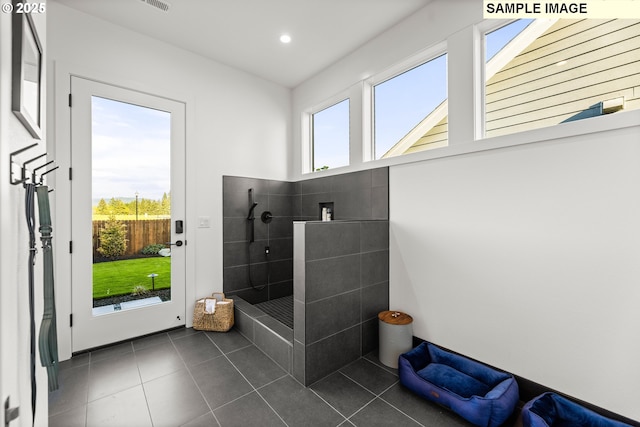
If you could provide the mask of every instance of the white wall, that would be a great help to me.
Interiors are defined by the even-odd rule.
[[[473,26],[482,20],[481,2],[436,0],[422,10],[293,90],[293,116],[292,179],[301,179],[301,115],[307,109],[348,88],[356,88],[362,80],[427,47],[447,39],[449,58],[449,97],[450,147],[364,164],[360,159],[350,166],[330,173],[390,165],[390,307],[413,315],[415,335],[633,419],[640,420],[640,365],[640,343],[636,329],[640,323],[640,249],[640,159],[640,115],[637,111],[497,138],[474,141],[478,80],[473,75]],[[352,144],[362,143],[359,120],[351,132]]]
[[[13,113],[11,107],[11,50],[12,28],[11,15],[3,12],[0,16],[0,162],[2,173],[0,177],[0,394],[2,405],[9,396],[12,407],[20,406],[20,416],[11,426],[32,426],[31,401],[29,293],[28,277],[29,236],[24,213],[24,202],[25,194],[22,185],[9,185],[9,154],[36,142]],[[48,413],[47,375],[36,353],[37,402],[36,425],[46,425]],[[43,311],[42,276],[42,254],[37,257],[35,276],[35,322],[37,335]],[[33,15],[34,22],[42,44],[46,47],[46,21],[44,15]],[[20,163],[44,153],[44,142],[22,154],[17,159]],[[4,410],[0,410],[0,424],[4,425]],[[15,169],[18,174],[15,178],[20,179],[19,169]],[[38,238],[37,245],[41,246]]]
[[[392,167],[390,174],[390,257],[391,307],[413,314],[415,335],[631,418],[639,420],[640,342],[637,338],[637,327],[640,323],[640,251],[637,246],[640,239],[640,126],[614,131]]]
[[[189,319],[195,298],[222,289],[222,175],[252,176],[270,179],[286,179],[290,139],[290,90],[243,72],[113,25],[53,2],[47,9],[49,32],[49,56],[52,61],[50,79],[55,82],[55,96],[49,107],[56,115],[49,132],[57,151],[56,155],[63,169],[68,166],[69,110],[66,106],[68,89],[69,73],[75,74],[176,99],[187,103],[187,207],[186,230],[187,247],[187,315]],[[69,201],[68,182],[59,182],[56,189],[58,256],[58,311],[60,319],[61,353],[70,357],[70,329],[66,328],[70,307],[68,238],[70,224],[63,220]],[[212,228],[196,228],[198,216],[210,216]]]

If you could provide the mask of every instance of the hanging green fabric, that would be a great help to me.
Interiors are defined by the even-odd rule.
[[[34,274],[37,250],[36,246],[35,227],[35,200],[36,184],[24,184],[25,192],[25,210],[27,225],[29,232],[29,252],[28,269],[29,291],[30,338],[30,359],[31,391],[32,421],[35,421],[37,389],[36,372],[36,335],[35,328],[34,297],[35,279]]]
[[[38,199],[38,205],[40,224],[39,230],[41,235],[44,265],[43,267],[44,277],[44,310],[39,335],[39,340],[40,358],[42,366],[47,368],[49,391],[53,391],[58,389],[58,356],[57,333],[55,301],[52,244],[52,230],[48,190],[47,186],[42,185],[37,187],[36,191]]]

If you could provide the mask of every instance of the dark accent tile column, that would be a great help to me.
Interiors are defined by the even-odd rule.
[[[294,227],[294,376],[305,385],[309,385],[369,352],[377,347],[377,313],[388,308],[389,299],[388,234],[388,221],[348,221],[326,222],[295,222]]]

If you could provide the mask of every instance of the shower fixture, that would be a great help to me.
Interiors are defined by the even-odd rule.
[[[270,211],[264,211],[261,215],[261,221],[266,224],[270,223],[272,221],[273,217],[273,216]]]
[[[248,213],[246,220],[250,221],[249,226],[249,243],[255,242],[255,220],[254,211],[258,203],[254,201],[253,187],[248,190],[250,207]]]
[[[248,279],[249,284],[255,291],[263,291],[269,282],[270,268],[270,264],[268,256],[270,251],[265,251],[265,255],[267,263],[267,283],[257,287],[253,282],[251,272],[251,244],[255,242],[255,217],[254,210],[259,203],[255,202],[253,188],[248,189],[249,205],[249,210],[246,219],[248,226],[248,230],[249,236],[247,246],[247,257]],[[265,223],[270,222],[271,218],[270,212],[264,212],[261,217],[261,220]],[[269,220],[265,221],[265,213],[269,213]]]
[[[248,217],[247,215],[247,220],[255,220],[254,213],[253,213],[255,208],[258,204],[257,202],[253,202],[251,208],[250,206]]]

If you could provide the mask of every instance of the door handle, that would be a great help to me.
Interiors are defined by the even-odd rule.
[[[179,247],[183,245],[183,241],[182,240],[177,240],[175,243],[169,242],[164,243],[167,245],[174,245]]]

